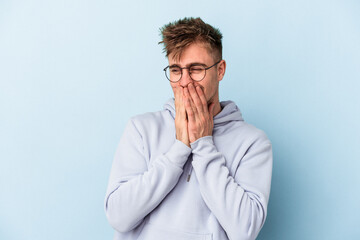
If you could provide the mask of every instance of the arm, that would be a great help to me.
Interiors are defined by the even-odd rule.
[[[109,222],[113,228],[120,232],[126,232],[132,230],[141,223],[145,216],[149,213],[160,203],[176,184],[183,170],[182,168],[192,150],[177,139],[167,153],[160,156],[156,159],[148,166],[148,162],[143,153],[143,141],[141,136],[134,123],[130,121],[125,130],[116,152],[114,159],[105,200],[105,211]]]
[[[272,154],[271,145],[264,134],[258,134],[257,138],[253,142],[248,148],[245,155],[240,159],[229,159],[230,162],[235,161],[239,163],[233,177],[225,164],[225,158],[215,147],[212,137],[214,109],[213,105],[208,106],[205,96],[200,87],[194,87],[191,83],[185,90],[185,104],[188,117],[188,130],[193,156],[193,160],[192,164],[199,183],[200,191],[206,204],[218,220],[230,239],[255,239],[265,221],[267,210],[267,203],[269,198],[272,168]]]
[[[251,145],[239,164],[233,177],[230,175],[229,170],[226,166],[224,157],[216,148],[210,135],[199,139],[190,145],[193,149],[193,167],[200,187],[200,191],[206,204],[216,217],[230,239],[255,239],[259,232],[265,221],[270,190],[272,167],[272,154],[271,145],[268,140],[260,140]]]

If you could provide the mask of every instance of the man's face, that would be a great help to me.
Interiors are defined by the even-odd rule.
[[[206,71],[206,75],[204,79],[200,81],[194,81],[190,78],[189,74],[188,69],[182,69],[183,73],[181,78],[177,83],[170,82],[174,92],[177,86],[187,87],[190,82],[195,86],[199,86],[203,89],[208,105],[212,102],[219,102],[219,97],[218,92],[219,82],[222,78],[224,74],[225,68],[225,62],[221,61],[220,63],[211,68]],[[169,66],[173,66],[176,65],[180,67],[188,67],[193,64],[203,64],[207,67],[211,66],[220,59],[215,60],[202,43],[193,43],[182,52],[180,60],[173,59],[173,54],[168,55]]]

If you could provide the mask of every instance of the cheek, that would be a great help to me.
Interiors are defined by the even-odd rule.
[[[208,101],[212,98],[214,97],[216,91],[216,87],[215,84],[209,84],[206,86],[204,86],[204,93],[207,100]]]

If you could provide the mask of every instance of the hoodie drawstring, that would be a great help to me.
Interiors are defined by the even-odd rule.
[[[187,182],[189,182],[191,177],[192,169],[192,167],[193,169],[192,164],[190,164],[190,169],[188,173]]]

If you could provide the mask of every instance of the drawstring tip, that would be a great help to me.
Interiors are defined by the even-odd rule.
[[[193,167],[191,166],[193,165],[190,165],[190,169],[188,173],[187,182],[191,181],[190,180],[191,175]]]
[[[187,182],[191,181],[190,180],[191,175],[189,174],[187,178]]]

